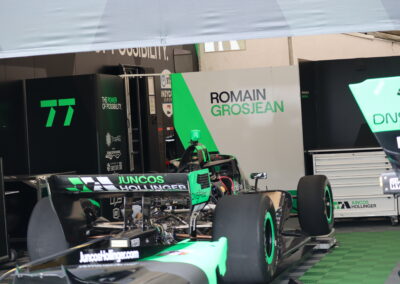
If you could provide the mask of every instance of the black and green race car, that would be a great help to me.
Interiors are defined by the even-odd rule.
[[[332,193],[329,182],[325,176],[306,176],[300,179],[297,190],[297,210],[301,230],[288,229],[286,225],[293,208],[292,196],[285,191],[275,190],[260,191],[257,186],[258,180],[266,178],[266,173],[255,173],[250,176],[256,181],[254,186],[250,185],[240,169],[236,158],[230,155],[210,154],[204,146],[199,143],[199,131],[193,131],[190,145],[179,160],[170,161],[170,173],[150,174],[123,174],[83,176],[65,175],[52,176],[46,180],[49,196],[40,200],[32,213],[28,230],[28,249],[31,262],[6,273],[2,278],[12,279],[13,283],[213,283],[221,282],[264,283],[272,281],[279,270],[280,264],[291,255],[311,242],[315,236],[332,234],[334,219]],[[96,205],[99,199],[110,197],[123,198],[123,206],[119,208],[124,218],[117,222],[111,222],[100,216]]]

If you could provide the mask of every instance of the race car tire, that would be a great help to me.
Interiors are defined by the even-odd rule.
[[[44,197],[35,206],[30,218],[27,233],[27,246],[29,255],[31,260],[36,260],[53,254],[68,249],[69,245],[65,237],[59,218],[54,210],[48,197]]]
[[[222,197],[218,202],[216,208],[213,225],[213,240],[217,240],[222,237],[226,237],[228,241],[228,247],[226,269],[225,275],[220,275],[220,279],[224,282],[249,283],[264,283],[268,282],[272,279],[276,269],[277,261],[276,240],[277,236],[275,211],[271,200],[267,195],[260,193],[253,194],[231,195]]]
[[[302,177],[299,181],[297,189],[297,202],[299,222],[302,230],[311,236],[316,236],[329,234],[333,227],[334,221],[333,198],[331,187],[327,177],[323,175],[311,175]]]

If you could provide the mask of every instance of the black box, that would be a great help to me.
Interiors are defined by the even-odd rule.
[[[4,173],[5,175],[14,174],[12,175],[29,173],[29,164],[27,139],[26,118],[24,83],[23,81],[13,81],[13,82],[0,83],[0,156],[3,157]]]
[[[26,80],[26,88],[28,127],[28,137],[30,168],[30,174],[57,172],[75,171],[80,174],[109,173],[127,171],[126,119],[125,100],[123,82],[118,76],[104,75],[83,75],[76,76]]]

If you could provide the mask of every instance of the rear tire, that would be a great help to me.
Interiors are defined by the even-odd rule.
[[[275,211],[272,202],[268,196],[264,194],[244,194],[236,196],[234,195],[224,196],[218,201],[215,213],[213,227],[213,239],[217,240],[221,237],[226,237],[228,242],[227,269],[225,275],[220,279],[227,282],[248,283],[263,283],[271,281],[274,275],[276,268],[277,258],[276,241],[277,237]]]
[[[323,175],[311,175],[302,177],[299,181],[297,189],[298,214],[300,225],[302,230],[311,236],[325,235],[330,233],[333,227],[334,221],[333,198],[331,187],[327,177]]]

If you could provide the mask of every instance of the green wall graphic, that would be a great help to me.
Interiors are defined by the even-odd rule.
[[[75,98],[66,98],[68,99],[41,100],[40,103],[40,107],[43,108],[50,108],[49,114],[46,123],[46,127],[52,127],[56,113],[56,111],[55,107],[68,107],[68,108],[64,122],[64,126],[70,126],[74,112],[74,109],[71,107],[75,105]]]
[[[197,129],[201,131],[200,143],[205,145],[210,152],[219,151],[210,132],[200,112],[184,79],[181,73],[171,75],[172,93],[173,101],[174,125],[179,137],[186,149],[190,143],[190,131],[193,129]]]

